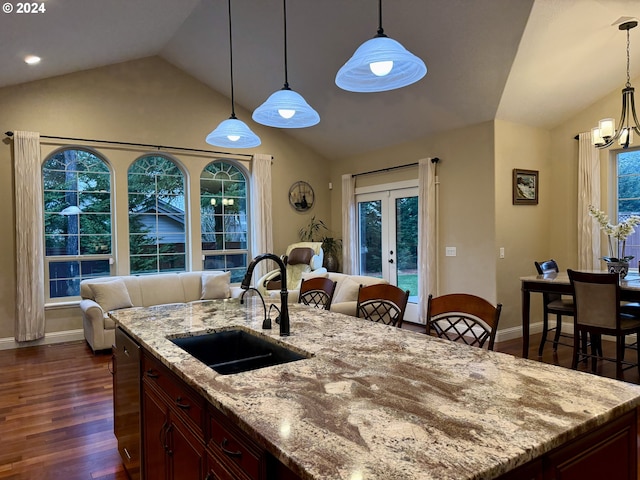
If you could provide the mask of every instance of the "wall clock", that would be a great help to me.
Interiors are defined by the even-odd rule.
[[[301,181],[297,181],[289,188],[289,203],[296,211],[307,211],[314,205],[314,192],[312,187],[307,182]]]

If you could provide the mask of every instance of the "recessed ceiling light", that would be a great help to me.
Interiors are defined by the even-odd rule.
[[[33,55],[28,55],[30,56],[25,57],[25,63],[32,65],[38,64],[41,60],[41,58],[37,56]]]

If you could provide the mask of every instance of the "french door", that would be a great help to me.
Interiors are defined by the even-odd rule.
[[[356,198],[358,218],[358,261],[360,274],[382,278],[404,290],[410,290],[410,303],[417,303],[418,289],[418,243],[419,239],[418,224],[418,187],[410,187],[363,193],[357,193]]]

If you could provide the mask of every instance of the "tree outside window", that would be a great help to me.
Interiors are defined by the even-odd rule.
[[[167,157],[160,155],[147,155],[140,158],[131,165],[128,172],[129,224],[130,256],[130,273],[138,274],[177,271],[184,271],[186,267],[186,226],[185,203],[185,179],[177,164]]]
[[[205,167],[200,176],[201,241],[204,255],[204,269],[231,271],[231,282],[241,282],[247,267],[248,249],[247,194],[247,183],[245,174],[237,165],[226,161],[214,161]]]
[[[618,222],[626,221],[631,215],[640,215],[640,149],[634,150],[626,150],[617,154],[617,216]],[[638,261],[640,257],[640,230],[636,228],[635,232],[627,238],[625,248],[626,255],[631,255],[635,258],[629,263],[631,267],[638,267]]]
[[[56,152],[46,159],[42,169],[44,206],[45,260],[46,277],[49,283],[48,298],[78,297],[80,293],[80,281],[85,278],[109,275],[112,250],[111,179],[111,174],[106,162],[89,150],[74,148],[68,148]]]

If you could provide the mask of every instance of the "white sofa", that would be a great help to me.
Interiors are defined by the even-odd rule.
[[[217,298],[239,297],[243,291],[238,287],[230,286],[230,272],[199,271],[133,276],[115,276],[86,279],[81,282],[81,299],[80,306],[83,317],[83,327],[85,338],[94,352],[111,348],[115,340],[115,323],[106,313],[111,310],[134,307],[145,307],[163,304],[188,303]]]
[[[383,279],[375,277],[356,275],[351,275],[334,272],[317,273],[312,272],[303,274],[303,280],[316,276],[325,277],[337,282],[336,287],[330,308],[330,311],[341,313],[353,316],[357,316],[357,298],[360,285],[366,286],[376,284],[389,283]],[[298,290],[289,292],[289,302],[294,303],[298,301]]]

